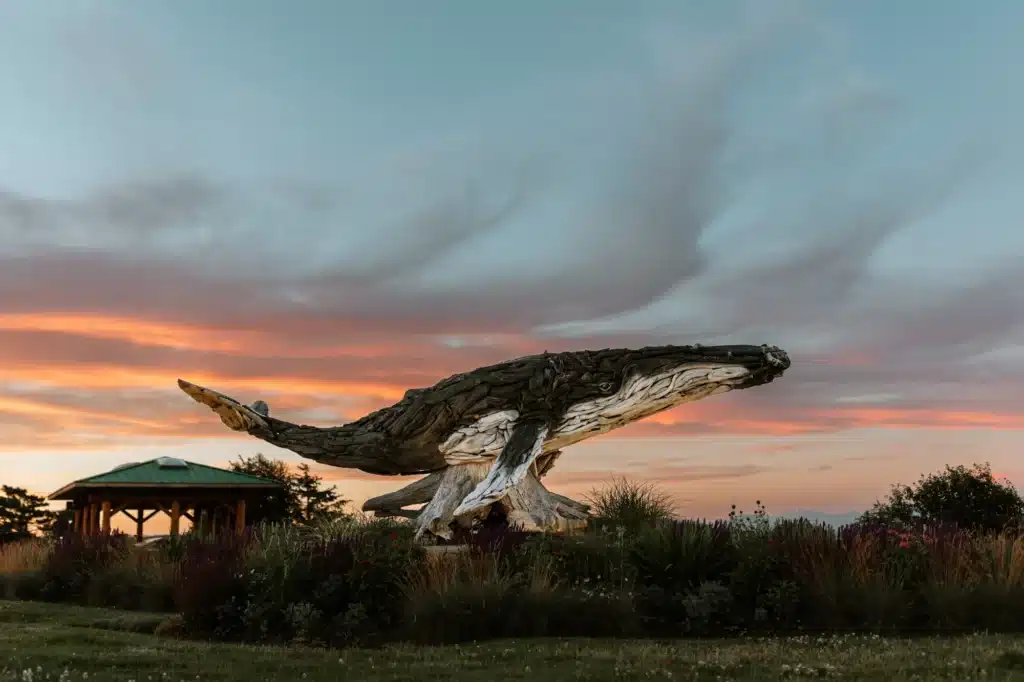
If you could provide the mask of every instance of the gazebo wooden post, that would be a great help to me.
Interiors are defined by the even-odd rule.
[[[178,536],[180,528],[180,520],[181,510],[180,503],[176,500],[171,503],[170,520],[170,536]]]
[[[83,510],[79,507],[75,507],[73,517],[72,533],[79,535],[83,534],[82,522]]]
[[[140,504],[137,510],[136,529],[136,538],[140,543],[144,538],[144,526],[145,516],[144,518],[145,506]]]
[[[100,506],[95,503],[90,503],[90,526],[89,535],[98,535],[99,529]]]
[[[241,535],[245,532],[246,514],[246,501],[242,499],[237,501],[236,505],[235,522],[236,535]]]
[[[111,518],[112,514],[111,509],[111,504],[108,500],[101,503],[101,512],[102,534],[107,537],[111,532]]]

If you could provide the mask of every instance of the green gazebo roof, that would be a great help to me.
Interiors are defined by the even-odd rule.
[[[277,481],[174,458],[162,457],[152,460],[121,465],[107,472],[72,482],[51,494],[49,498],[53,500],[70,499],[74,491],[82,489],[120,487],[165,488],[266,488],[281,487],[281,483]]]

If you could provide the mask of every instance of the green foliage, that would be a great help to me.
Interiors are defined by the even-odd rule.
[[[263,496],[248,507],[246,511],[249,522],[253,524],[266,523],[275,524],[289,522],[297,517],[299,504],[293,486],[293,474],[284,461],[272,460],[261,454],[246,458],[239,455],[238,460],[229,464],[229,468],[233,471],[276,481],[283,484],[282,489]]]
[[[628,589],[635,583],[636,575],[635,565],[631,562],[632,538],[621,528],[611,532],[576,535],[543,535],[533,539],[530,545],[536,556],[550,559],[555,574],[564,587],[588,589],[606,588],[618,590]]]
[[[248,458],[240,456],[238,460],[229,464],[232,471],[274,480],[283,484],[283,489],[252,505],[248,512],[251,523],[291,523],[307,527],[326,522],[344,519],[347,515],[344,508],[348,501],[342,499],[335,488],[325,486],[321,477],[314,475],[306,463],[298,464],[297,473],[292,471],[284,461],[267,459],[262,453]]]
[[[301,525],[311,526],[344,518],[347,514],[344,510],[347,501],[341,498],[334,487],[324,487],[322,478],[311,473],[309,465],[301,462],[298,466],[298,474],[293,477],[292,482],[298,502],[298,511],[296,522]]]
[[[612,481],[606,488],[591,490],[586,499],[591,506],[592,524],[597,528],[622,528],[629,532],[651,527],[674,518],[674,506],[669,495],[662,491],[652,484],[637,482],[623,478]]]
[[[778,622],[785,620],[781,614],[792,612],[791,605],[780,603],[777,591],[773,591],[781,577],[776,533],[779,523],[772,523],[762,502],[757,500],[753,514],[747,515],[733,504],[727,520],[732,548],[736,559],[729,576],[729,583],[736,608],[748,618],[763,619],[771,618]]]
[[[163,558],[151,553],[133,552],[130,538],[120,534],[108,536],[68,536],[51,542],[51,548],[39,575],[38,598],[46,601],[75,603],[94,606],[109,606],[130,610],[166,611],[173,607],[172,598],[173,569]]]
[[[736,557],[728,524],[722,522],[710,523],[682,520],[666,524],[658,528],[642,532],[637,536],[631,552],[631,563],[635,566],[638,583],[672,592],[683,593],[706,582],[723,580],[736,563]]]
[[[308,533],[296,526],[266,527],[246,538],[212,542],[196,539],[185,553],[177,601],[187,633],[231,640],[336,644],[370,640],[398,627],[404,605],[403,584],[412,567],[422,561],[422,549],[412,543],[412,533],[400,533],[392,524],[371,522],[337,527],[334,535]]]
[[[943,472],[924,475],[912,486],[898,484],[893,486],[887,500],[878,502],[860,518],[860,522],[909,527],[920,525],[950,524],[975,531],[999,531],[1010,525],[1018,525],[1024,518],[1024,501],[1010,481],[995,478],[988,463],[970,465],[947,466]]]
[[[455,584],[442,592],[417,593],[411,596],[407,608],[403,639],[423,644],[454,644],[473,641],[533,637],[629,637],[641,634],[642,630],[631,600],[623,594],[572,590],[533,590],[500,582],[476,582],[466,581]]]
[[[0,489],[0,544],[31,538],[35,534],[49,532],[53,525],[56,514],[50,511],[45,497],[30,494],[25,488],[3,485]]]
[[[413,542],[413,528],[403,521],[354,519],[315,513],[302,522],[261,525],[243,537],[182,538],[157,551],[136,550],[120,537],[30,541],[8,545],[0,554],[0,592],[6,596],[180,612],[174,631],[189,636],[253,642],[301,642],[313,644],[370,644],[397,639],[437,643],[496,637],[725,635],[739,631],[768,633],[854,629],[881,632],[937,632],[974,628],[1013,631],[1024,629],[1024,533],[1010,526],[997,533],[942,526],[927,528],[861,523],[839,529],[803,520],[772,520],[759,500],[752,515],[733,509],[726,521],[667,520],[651,501],[661,495],[655,488],[619,485],[606,493],[603,521],[585,533],[536,535],[496,530],[466,538],[467,552],[429,555]]]

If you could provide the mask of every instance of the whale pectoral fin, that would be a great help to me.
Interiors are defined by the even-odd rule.
[[[543,422],[530,421],[516,425],[509,439],[487,475],[461,503],[454,513],[455,518],[472,513],[504,498],[510,489],[522,481],[541,452],[549,429]]]
[[[265,403],[259,401],[252,407],[244,405],[227,396],[207,388],[179,379],[178,384],[183,391],[196,401],[209,407],[220,416],[221,420],[229,428],[236,431],[247,432],[268,427],[265,417],[269,412]]]

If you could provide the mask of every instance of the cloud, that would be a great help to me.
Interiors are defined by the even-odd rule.
[[[35,251],[57,244],[87,244],[101,234],[110,240],[96,245],[135,248],[157,241],[168,232],[197,222],[217,209],[222,198],[220,189],[207,181],[191,175],[178,175],[169,177],[141,180],[101,188],[85,197],[71,199],[30,196],[9,190],[0,190],[0,232],[6,243]]]
[[[642,472],[644,478],[657,481],[663,485],[691,482],[728,480],[753,476],[765,472],[766,468],[754,465],[720,466],[683,465],[663,466],[645,466]],[[582,470],[566,471],[555,469],[545,480],[550,479],[552,485],[557,486],[561,485],[576,486],[587,484],[598,486],[608,484],[623,473],[603,471]]]
[[[381,316],[414,316],[426,309],[436,320],[471,319],[503,310],[509,325],[519,327],[612,314],[642,306],[707,267],[699,243],[725,198],[717,167],[730,137],[729,108],[735,91],[756,67],[761,56],[792,34],[793,25],[751,22],[713,44],[697,68],[667,63],[638,80],[608,83],[621,103],[605,112],[592,110],[586,127],[596,139],[569,134],[551,143],[555,147],[522,153],[496,143],[487,151],[468,155],[462,148],[434,150],[412,170],[391,164],[368,168],[366,178],[345,190],[348,200],[326,215],[276,188],[227,189],[203,177],[173,177],[102,188],[92,196],[55,200],[5,192],[0,223],[13,240],[78,258],[83,244],[126,258],[184,263],[183,269],[216,270],[225,287],[254,289],[251,272],[259,267],[264,287],[273,287],[281,303],[295,300],[338,315],[381,310]],[[549,210],[552,192],[531,179],[543,179],[548,187],[574,183],[573,174],[584,176],[583,197],[551,218],[554,229],[538,235],[530,222]],[[424,287],[418,276],[447,257],[442,266],[468,267],[486,257],[487,267],[454,289]],[[520,251],[541,250],[527,277],[500,251],[459,250],[496,232]],[[555,124],[569,132],[579,125],[579,109],[594,103],[580,100],[571,114]]]
[[[831,87],[794,77],[784,105],[752,106],[748,98],[769,77],[786,50],[797,49],[811,61],[823,48],[806,8],[765,11],[695,42],[668,35],[641,70],[600,79],[600,94],[570,88],[537,125],[533,145],[524,145],[497,120],[488,135],[451,137],[383,161],[368,161],[355,180],[248,184],[190,171],[127,178],[76,196],[55,197],[0,188],[0,414],[11,423],[19,447],[30,447],[35,428],[44,447],[75,442],[59,425],[118,440],[231,435],[173,389],[178,376],[248,399],[263,398],[284,418],[348,420],[456,372],[541,350],[699,342],[777,343],[789,349],[795,366],[773,386],[690,405],[622,431],[624,435],[661,436],[732,433],[800,435],[868,426],[1019,429],[1023,420],[1011,401],[1023,377],[1017,360],[998,351],[1022,340],[1024,269],[1014,261],[982,267],[972,280],[960,272],[930,283],[879,264],[897,243],[931,238],[931,219],[970,190],[986,159],[984,147],[945,145],[925,172],[916,164],[878,161],[894,136],[916,125],[902,106],[904,95],[842,63]],[[998,237],[995,227],[953,233],[953,242]]]

